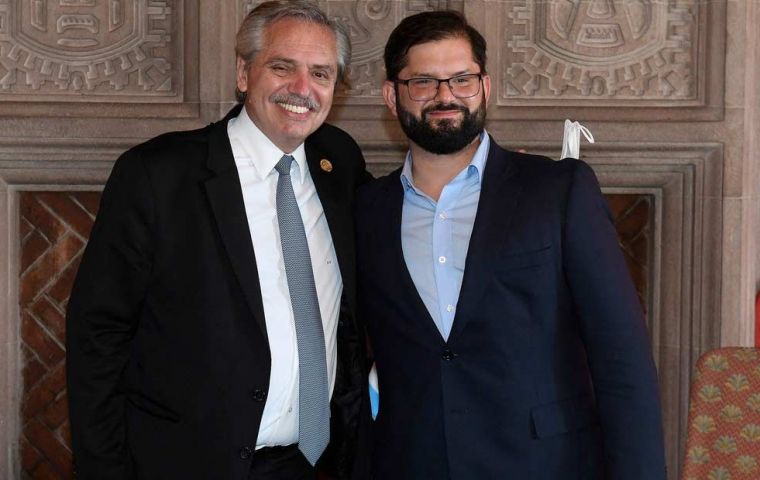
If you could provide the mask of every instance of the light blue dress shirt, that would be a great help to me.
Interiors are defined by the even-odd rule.
[[[419,294],[443,338],[447,340],[451,330],[456,311],[470,238],[479,201],[483,174],[490,144],[486,131],[481,134],[481,142],[470,163],[444,187],[437,202],[416,187],[412,175],[412,154],[408,151],[400,178],[404,189],[401,231],[402,246],[405,263]]]

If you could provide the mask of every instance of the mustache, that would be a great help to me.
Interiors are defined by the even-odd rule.
[[[463,105],[456,104],[452,103],[439,103],[425,108],[421,112],[423,118],[426,114],[437,111],[446,111],[457,110],[462,112],[466,114],[470,111]]]
[[[305,97],[295,94],[274,94],[268,99],[273,103],[283,103],[296,106],[309,108],[311,110],[316,110],[320,109],[320,104],[315,100],[309,97]]]

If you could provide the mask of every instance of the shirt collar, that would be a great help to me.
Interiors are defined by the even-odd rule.
[[[228,121],[228,134],[235,158],[235,162],[238,167],[245,166],[253,167],[258,178],[263,179],[274,172],[274,167],[285,153],[276,146],[255,124],[249,117],[244,107],[238,116]],[[294,157],[295,161],[291,168],[292,176],[303,183],[309,168],[306,163],[305,148],[302,142],[290,155]],[[292,172],[294,167],[296,171]]]
[[[490,139],[488,133],[484,130],[480,136],[480,143],[469,164],[463,171],[467,171],[467,175],[475,174],[479,185],[482,185],[482,174],[484,170],[490,146]],[[406,155],[400,177],[403,187],[407,190],[414,187],[412,171],[412,154],[410,149]]]

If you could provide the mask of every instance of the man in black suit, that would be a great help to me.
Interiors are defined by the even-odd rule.
[[[576,158],[556,162],[547,158],[502,150],[484,130],[485,111],[492,84],[486,72],[486,40],[454,12],[429,12],[405,18],[390,36],[385,52],[387,81],[383,85],[384,100],[408,137],[410,149],[402,168],[360,190],[357,202],[359,310],[367,324],[376,362],[380,396],[374,439],[373,467],[375,479],[663,480],[666,476],[657,380],[643,315],[619,247],[606,202],[590,167]]]
[[[103,193],[100,210],[72,292],[67,319],[68,387],[74,456],[80,479],[313,479],[321,469],[332,478],[364,477],[364,431],[369,421],[364,360],[364,338],[355,318],[354,191],[367,177],[361,152],[347,133],[323,123],[331,107],[336,82],[342,78],[351,54],[347,33],[309,1],[268,1],[248,14],[236,37],[237,85],[242,104],[221,121],[200,130],[165,134],[131,149],[118,160]]]

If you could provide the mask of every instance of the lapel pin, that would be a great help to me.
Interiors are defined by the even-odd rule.
[[[320,162],[320,168],[324,171],[329,173],[333,170],[333,166],[331,162],[329,160],[325,159],[321,159]]]

